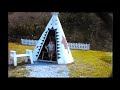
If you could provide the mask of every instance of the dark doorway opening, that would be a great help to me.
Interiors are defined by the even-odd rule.
[[[46,49],[45,50],[45,46],[47,46],[48,45],[50,40],[52,40],[55,45],[55,53],[53,54],[52,61],[57,61],[56,56],[56,36],[55,38],[56,34],[55,36],[55,31],[56,30],[53,29],[49,30],[47,37],[44,43],[43,47],[39,56],[38,59],[43,60],[51,61],[48,56],[48,53]]]

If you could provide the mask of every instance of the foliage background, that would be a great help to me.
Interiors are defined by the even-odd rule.
[[[73,42],[90,43],[91,45],[91,49],[94,50],[108,51],[112,51],[112,40],[113,22],[113,16],[112,12],[60,12],[59,14],[59,18],[63,28],[65,34],[68,42]],[[39,39],[47,24],[51,17],[51,12],[8,12],[8,41],[11,42],[20,42],[21,37],[22,38],[29,39],[34,39],[38,40]]]

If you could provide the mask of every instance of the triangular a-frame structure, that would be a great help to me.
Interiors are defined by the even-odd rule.
[[[52,16],[45,29],[45,30],[38,41],[38,42],[34,49],[33,54],[33,59],[34,61],[38,60],[47,59],[45,58],[45,54],[44,51],[45,53],[45,45],[48,44],[48,40],[49,41],[51,37],[53,37],[55,42],[55,52],[56,50],[55,55],[55,57],[53,61],[57,62],[59,64],[65,64],[72,63],[74,61],[69,47],[64,33],[60,22],[58,16],[58,12],[54,12],[53,11]],[[44,54],[44,55],[43,57],[43,52]]]

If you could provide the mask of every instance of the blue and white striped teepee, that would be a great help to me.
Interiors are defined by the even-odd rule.
[[[58,16],[58,12],[54,12],[53,11],[52,16],[45,29],[45,30],[38,41],[37,45],[36,45],[34,50],[33,53],[33,59],[34,61],[38,60],[38,58],[40,54],[42,51],[42,49],[48,34],[50,31],[51,30],[55,30],[56,45],[56,60],[57,58],[56,62],[59,64],[65,64],[72,63],[74,61],[69,47],[64,33],[60,22]]]

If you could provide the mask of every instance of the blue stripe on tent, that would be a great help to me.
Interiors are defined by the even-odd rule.
[[[46,36],[46,34],[43,35]]]
[[[57,35],[59,32],[56,32]]]
[[[57,46],[59,45],[61,44],[57,44]]]
[[[60,58],[62,57],[58,57],[58,59]]]
[[[58,49],[57,52],[60,52]]]
[[[59,35],[56,35],[57,38]]]
[[[61,41],[57,41],[57,43],[59,42]]]
[[[58,50],[60,47],[57,47]]]
[[[47,33],[49,31],[44,32]]]
[[[37,48],[40,47],[42,46],[37,46]]]
[[[60,55],[60,53],[57,54]]]
[[[56,38],[57,41],[59,38]]]
[[[50,29],[55,29],[53,27]]]

